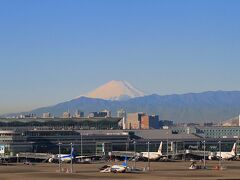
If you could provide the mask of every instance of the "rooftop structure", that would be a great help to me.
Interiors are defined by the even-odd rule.
[[[129,113],[127,116],[127,128],[130,129],[159,129],[159,117],[156,115],[148,115],[144,113],[140,112],[136,113]]]
[[[119,124],[119,120],[120,122],[121,118],[114,117],[98,118],[93,117],[93,118],[84,117],[82,118],[33,118],[31,119],[27,118],[23,119],[9,118],[0,118],[0,128],[29,128],[27,129],[36,128],[41,128],[46,127],[49,129],[120,129]]]
[[[41,117],[46,118],[51,118],[51,115],[48,111],[47,113],[43,113],[43,116]]]
[[[75,113],[75,117],[77,118],[81,118],[84,117],[84,112],[83,112],[79,110],[78,109]]]

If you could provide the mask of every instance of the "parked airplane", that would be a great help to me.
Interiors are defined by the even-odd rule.
[[[71,149],[71,154],[61,154],[53,155],[53,157],[51,157],[48,161],[52,163],[53,162],[59,161],[60,159],[61,162],[65,162],[66,163],[71,162],[72,159],[74,159],[74,148]]]
[[[74,160],[74,162],[81,163],[87,163],[85,164],[91,163],[92,160],[98,160],[102,157],[97,155],[89,156],[76,156],[74,153],[74,148],[72,148],[71,153],[72,154],[60,154],[54,155],[50,158],[49,158],[48,162],[53,163],[59,162],[59,160],[62,162],[68,163],[72,161],[70,160]]]
[[[159,148],[157,152],[141,152],[140,154],[140,158],[142,158],[152,160],[154,161],[159,159],[163,157],[167,157],[166,156],[162,154],[162,141],[159,146]]]
[[[236,143],[234,143],[234,144],[231,151],[229,152],[221,152],[219,151],[214,154],[210,155],[209,158],[210,160],[217,159],[221,159],[219,158],[226,160],[230,160],[235,158],[236,156]]]
[[[125,157],[125,161],[120,165],[115,165],[109,166],[111,165],[104,165],[101,169],[100,167],[100,172],[104,173],[108,173],[112,172],[115,173],[125,173],[129,168],[127,165],[127,157]]]

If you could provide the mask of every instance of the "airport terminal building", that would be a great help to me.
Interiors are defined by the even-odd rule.
[[[240,128],[238,127],[212,127],[199,129],[199,127],[194,129],[188,129],[185,133],[184,129],[179,129],[175,128],[169,129],[135,129],[123,130],[120,124],[121,118],[112,117],[96,118],[73,118],[69,119],[59,118],[43,118],[21,119],[0,119],[0,156],[13,156],[21,152],[48,153],[57,154],[59,150],[59,145],[61,148],[61,153],[71,153],[71,143],[73,144],[76,154],[81,155],[108,155],[109,152],[114,151],[133,151],[135,146],[137,152],[146,151],[148,142],[150,145],[150,151],[157,151],[160,142],[163,142],[163,152],[174,153],[187,149],[198,150],[203,149],[203,141],[206,140],[206,149],[210,151],[217,151],[219,147],[219,141],[221,141],[221,149],[224,151],[228,151],[231,149],[234,142],[238,141],[238,137],[233,134],[227,134],[228,136],[224,134],[219,135],[205,134],[206,132],[217,133],[233,130],[234,133],[239,132]]]

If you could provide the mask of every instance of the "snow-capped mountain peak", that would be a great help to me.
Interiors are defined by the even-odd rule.
[[[109,100],[125,100],[136,97],[144,96],[145,94],[141,91],[135,88],[129,83],[127,81],[121,80],[113,80],[109,82],[86,94],[85,96],[88,97],[93,98],[97,98]]]

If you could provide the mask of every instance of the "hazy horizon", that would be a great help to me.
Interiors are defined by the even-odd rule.
[[[35,109],[46,107],[54,106],[60,103],[69,101],[75,99],[83,97],[90,98],[94,98],[92,97],[88,97],[86,93],[84,94],[79,95],[81,96],[74,97],[70,97],[67,99],[62,99],[56,102],[51,103],[53,104],[48,104],[38,105],[34,107],[30,107],[29,109],[24,108],[26,109],[15,111],[11,111],[3,113],[0,113],[0,115],[8,114],[25,112],[29,112]],[[145,96],[148,96],[156,94],[161,96],[170,95],[181,95],[195,93],[200,93],[211,92],[224,91],[229,92],[240,91],[238,90],[210,90],[206,91],[192,92],[175,93],[167,94],[150,93],[145,93],[144,97]],[[98,88],[97,86],[96,88]],[[90,90],[89,92],[91,92]]]
[[[238,67],[240,67],[240,34],[239,12],[240,1],[235,0],[227,1],[223,0],[179,1],[175,0],[149,1],[136,0],[130,1],[125,0],[117,1],[104,0],[100,1],[75,0],[65,1],[61,0],[43,1],[13,1],[0,1],[0,46],[1,50],[0,59],[0,80],[1,84],[0,97],[0,114],[15,112],[26,111],[39,107],[55,104],[87,93],[107,82],[114,79],[127,81],[137,88],[148,94],[158,94],[162,95],[223,90],[240,90]]]

